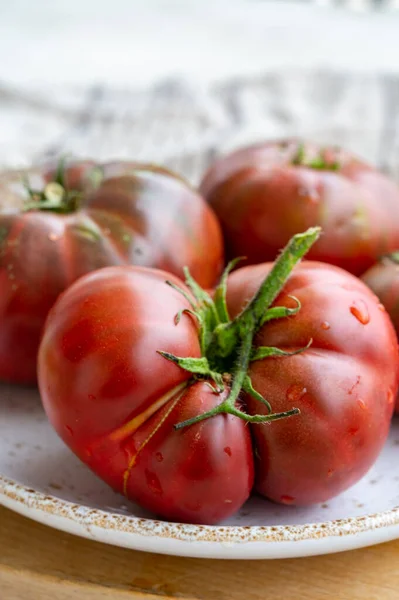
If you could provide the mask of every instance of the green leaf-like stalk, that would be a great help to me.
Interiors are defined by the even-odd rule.
[[[319,227],[313,227],[302,233],[296,235],[290,240],[277,259],[255,295],[239,314],[233,320],[229,317],[226,301],[227,281],[228,275],[239,260],[232,261],[226,269],[216,290],[213,298],[198,285],[186,269],[186,283],[192,294],[169,283],[183,295],[190,304],[191,309],[182,309],[177,315],[176,324],[184,314],[189,313],[189,318],[196,317],[199,329],[199,337],[202,354],[201,358],[179,357],[163,351],[158,352],[165,358],[191,374],[194,381],[201,379],[211,384],[213,391],[220,393],[228,385],[229,395],[211,410],[176,425],[177,430],[220,414],[230,414],[252,423],[264,423],[298,414],[297,408],[274,414],[270,403],[255,390],[248,373],[251,362],[276,357],[287,357],[302,353],[310,347],[312,340],[303,348],[290,351],[268,346],[254,347],[254,337],[261,327],[270,320],[291,317],[300,311],[301,305],[297,298],[291,297],[296,303],[296,307],[270,306],[281,292],[293,269],[319,237],[321,231]],[[236,406],[242,390],[267,407],[267,414],[249,415]],[[217,385],[214,389],[212,382]]]

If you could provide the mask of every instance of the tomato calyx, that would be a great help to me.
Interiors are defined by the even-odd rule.
[[[47,211],[64,214],[71,213],[77,211],[80,204],[82,193],[77,190],[69,189],[66,183],[66,178],[65,174],[66,168],[66,161],[65,157],[61,157],[58,163],[56,171],[53,180],[47,183],[42,190],[36,190],[31,187],[28,182],[24,181],[24,186],[28,194],[28,198],[23,208],[24,212],[37,210],[42,211]]]
[[[73,189],[68,187],[66,175],[66,157],[61,157],[57,165],[53,180],[47,183],[42,190],[36,190],[31,187],[27,181],[24,181],[24,186],[28,194],[28,198],[23,208],[23,212],[34,211],[47,211],[59,214],[68,214],[78,211],[82,202],[83,194],[83,190]],[[88,182],[92,189],[96,188],[101,182],[103,178],[103,173],[101,167],[97,166],[92,168],[87,176]]]
[[[395,264],[399,264],[399,250],[393,252],[392,253],[383,255],[380,260],[383,261],[389,261],[394,263]]]
[[[292,238],[277,259],[256,294],[240,314],[231,319],[228,313],[226,297],[228,275],[240,259],[233,260],[225,270],[213,298],[199,286],[191,276],[187,268],[185,271],[186,283],[192,294],[192,298],[188,293],[171,282],[166,282],[185,296],[192,309],[184,309],[176,315],[175,321],[177,325],[184,313],[198,321],[201,358],[179,357],[168,352],[157,351],[166,359],[193,375],[192,380],[205,379],[212,387],[214,393],[221,393],[227,384],[231,391],[226,399],[214,408],[193,418],[175,425],[175,429],[180,429],[216,415],[224,413],[231,414],[251,423],[264,423],[298,414],[299,410],[295,408],[285,412],[273,413],[270,403],[254,389],[248,372],[251,362],[268,358],[290,356],[306,351],[310,347],[312,340],[303,348],[290,352],[274,347],[265,346],[255,347],[253,341],[256,334],[263,325],[269,321],[295,315],[302,308],[298,298],[293,298],[296,304],[293,308],[282,306],[271,306],[285,284],[292,270],[319,237],[321,231],[319,227],[314,227]],[[236,406],[241,391],[247,393],[267,407],[267,414],[248,415]]]
[[[305,145],[302,143],[300,143],[294,156],[292,159],[291,164],[297,166],[303,166],[311,168],[317,170],[322,170],[337,171],[341,168],[341,164],[336,160],[329,160],[327,156],[325,151],[321,149],[318,155],[312,158],[307,157],[306,152]]]

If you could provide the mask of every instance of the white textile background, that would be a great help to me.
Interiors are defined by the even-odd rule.
[[[183,172],[195,182],[215,152],[257,139],[287,135],[305,135],[318,140],[344,144],[380,166],[398,175],[399,61],[399,15],[389,11],[361,13],[317,7],[314,3],[258,0],[36,0],[17,0],[0,2],[0,131],[0,166],[22,166],[62,152],[101,158],[130,157],[161,162]]]

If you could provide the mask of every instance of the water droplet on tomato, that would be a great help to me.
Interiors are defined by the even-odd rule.
[[[88,397],[89,400],[96,400],[96,396],[92,394],[89,394]]]
[[[51,241],[56,241],[60,239],[60,236],[54,233],[50,233],[48,236],[48,239]]]
[[[73,436],[74,435],[73,432],[72,428],[67,425],[65,425],[65,429],[70,436]]]
[[[286,393],[286,399],[289,401],[294,403],[301,399],[307,392],[307,388],[299,384],[292,384],[288,389]]]
[[[387,397],[387,401],[389,405],[392,405],[394,401],[394,394],[392,390],[390,388],[388,391]]]
[[[232,456],[231,448],[230,447],[226,447],[225,446],[224,451],[228,456]]]
[[[155,455],[156,459],[158,462],[162,462],[163,460],[163,456],[161,452],[157,452]]]
[[[146,468],[145,473],[146,479],[148,487],[154,494],[161,495],[163,492],[159,479],[155,473],[151,472],[147,469]]]
[[[322,321],[321,328],[324,330],[329,330],[331,326],[330,326],[329,322],[325,321],[323,323]]]
[[[289,495],[282,495],[280,498],[280,502],[287,505],[292,504],[294,503],[295,499],[295,498]]]
[[[334,475],[334,469],[328,469],[327,473],[327,477],[330,477],[328,478],[332,477],[333,473]]]
[[[360,399],[357,401],[359,406],[362,410],[367,410],[367,407],[365,403],[362,399]]]
[[[360,300],[356,300],[350,307],[350,312],[361,324],[365,325],[369,323],[370,317],[368,309],[364,301]]]
[[[381,303],[378,304],[378,309],[382,311],[383,312],[387,311],[386,310],[385,306]]]

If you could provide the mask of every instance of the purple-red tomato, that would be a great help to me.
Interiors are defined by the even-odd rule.
[[[220,273],[223,263],[223,249],[221,233],[216,217],[201,197],[184,181],[161,167],[124,162],[96,165],[88,160],[69,165],[62,173],[43,170],[37,174],[35,183],[40,191],[30,192],[31,198],[26,202],[23,186],[5,179],[0,193],[0,380],[32,384],[36,379],[36,361],[39,342],[46,315],[60,293],[79,277],[93,270],[110,265],[134,264],[161,268],[179,275],[186,264],[203,286],[212,286]]]
[[[56,431],[77,456],[113,488],[166,519],[212,524],[236,512],[252,491],[254,472],[256,491],[277,502],[302,505],[325,501],[351,486],[371,467],[386,440],[398,387],[399,354],[395,331],[374,294],[358,279],[335,266],[307,261],[282,278],[282,261],[292,259],[290,252],[281,254],[278,273],[268,263],[236,270],[227,281],[227,305],[222,301],[223,289],[218,287],[213,302],[186,281],[198,300],[197,304],[185,284],[161,271],[135,267],[113,267],[85,276],[65,291],[49,314],[39,353],[39,384],[45,410]],[[273,422],[265,422],[295,408],[301,413]],[[184,296],[163,282],[167,277],[184,291]],[[277,414],[270,415],[266,400]]]
[[[399,247],[399,219],[395,218],[399,204],[399,187],[386,176],[349,152],[333,147],[322,147],[315,144],[296,140],[286,140],[262,143],[241,149],[215,161],[204,177],[200,189],[218,216],[223,229],[228,257],[246,256],[252,264],[274,259],[278,250],[297,232],[316,225],[322,226],[323,234],[307,255],[309,259],[326,262],[343,268],[356,275],[360,275],[376,261],[378,257]]]
[[[191,305],[174,289],[165,285],[166,279],[183,286],[178,279],[162,271],[134,267],[119,268],[115,267],[101,270],[79,280],[63,294],[50,313],[39,355],[39,383],[45,410],[56,431],[72,450],[113,488],[158,514],[172,519],[193,522],[214,523],[237,511],[249,496],[253,485],[253,460],[250,431],[243,421],[230,415],[208,420],[179,431],[174,430],[173,425],[216,405],[221,401],[203,381],[187,386],[190,375],[158,354],[156,350],[167,350],[178,355],[197,357],[201,355],[197,326],[193,320],[186,317],[176,327],[175,314]]]

